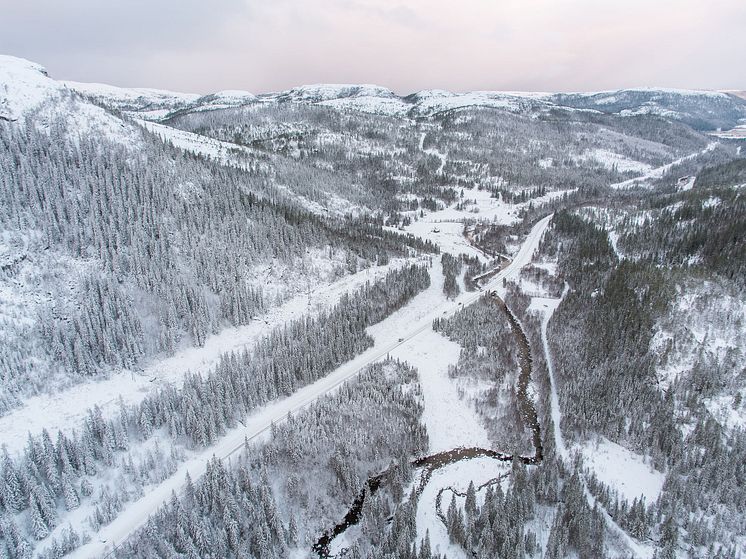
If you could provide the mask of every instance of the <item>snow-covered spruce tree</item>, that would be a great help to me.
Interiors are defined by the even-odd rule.
[[[4,480],[1,503],[6,509],[19,512],[27,509],[34,518],[31,529],[36,539],[57,524],[55,509],[59,503],[69,510],[93,493],[90,478],[119,469],[124,471],[136,494],[147,483],[157,483],[172,474],[180,457],[173,444],[203,447],[213,442],[255,407],[317,380],[373,343],[364,330],[399,308],[430,283],[428,270],[420,266],[411,266],[390,272],[382,281],[366,285],[353,295],[344,297],[336,306],[314,318],[302,318],[278,329],[257,343],[251,352],[226,354],[216,368],[205,378],[195,375],[187,376],[181,389],[169,387],[131,407],[121,405],[118,413],[107,419],[97,406],[90,410],[79,432],[68,434],[58,432],[56,445],[45,430],[39,437],[30,436],[23,457],[16,463],[4,450],[0,478]],[[104,484],[95,496],[95,507],[89,523],[95,528],[113,521],[133,492]],[[132,440],[148,440],[157,429],[164,429],[172,438],[170,454],[163,453],[157,443],[135,467],[123,454],[129,450]],[[347,455],[339,454],[338,473],[349,494],[358,490],[360,475],[351,472]],[[419,430],[413,430],[412,437],[422,436]],[[80,492],[74,487],[79,479]]]
[[[122,557],[146,555],[150,553],[186,553],[190,549],[197,549],[202,557],[237,557],[242,556],[285,557],[291,548],[310,548],[312,540],[342,517],[367,476],[387,468],[392,456],[401,456],[405,464],[412,455],[423,451],[427,444],[426,432],[419,422],[422,411],[415,371],[400,363],[391,361],[372,365],[356,379],[341,387],[339,391],[274,427],[271,441],[247,447],[238,460],[229,465],[217,459],[211,460],[204,476],[195,482],[188,482],[186,492],[173,498],[149,522],[147,526],[128,541],[121,552]],[[386,484],[367,502],[362,527],[364,535],[356,546],[361,557],[379,557],[382,549],[388,554],[407,551],[402,557],[415,557],[414,506],[399,507],[390,528],[385,521],[396,504]],[[293,484],[272,481],[297,479]],[[380,538],[374,547],[367,538]],[[382,531],[368,532],[372,526],[381,527]],[[354,487],[348,479],[358,480]]]

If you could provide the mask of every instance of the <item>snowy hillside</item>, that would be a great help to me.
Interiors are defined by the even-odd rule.
[[[558,94],[551,97],[552,101],[560,105],[586,109],[593,109],[607,113],[614,113],[629,116],[650,114],[680,121],[702,130],[713,130],[719,128],[731,128],[738,124],[741,119],[746,118],[746,101],[738,97],[721,92],[654,88],[644,88],[592,93],[580,93]]]
[[[23,59],[4,55],[0,55],[0,117],[6,120],[17,120],[46,102],[54,100],[59,101],[64,93],[64,87],[48,77],[47,72],[42,66]]]
[[[104,105],[124,111],[149,112],[159,110],[174,110],[199,99],[199,95],[144,88],[125,88],[93,83],[84,83],[69,81],[63,81],[65,86]]]
[[[206,95],[57,81],[35,63],[4,55],[0,60],[0,557],[49,559],[130,557],[430,559],[515,557],[522,559],[685,559],[746,557],[746,435],[746,339],[746,157],[741,136],[746,101],[731,93],[644,88],[591,93],[451,92],[431,89],[404,96],[376,85],[322,84],[263,94],[231,89]]]
[[[166,118],[170,113],[209,110],[246,106],[258,101],[271,104],[293,103],[316,104],[334,109],[396,117],[423,118],[447,112],[480,107],[531,115],[545,114],[551,111],[571,111],[578,110],[626,116],[651,115],[677,120],[703,130],[730,129],[746,117],[746,100],[737,92],[725,92],[655,88],[644,88],[586,93],[515,92],[481,91],[458,93],[441,90],[424,90],[408,95],[398,95],[388,88],[369,84],[322,84],[299,86],[283,92],[265,93],[257,96],[243,91],[225,91],[202,96],[145,89],[130,89],[94,84],[67,82],[68,87],[119,110],[135,111],[149,120]]]

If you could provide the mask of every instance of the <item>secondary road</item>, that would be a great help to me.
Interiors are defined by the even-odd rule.
[[[369,349],[318,381],[299,390],[289,397],[272,402],[251,414],[242,427],[231,430],[218,442],[181,465],[171,477],[152,489],[144,497],[128,504],[117,518],[94,534],[90,542],[70,554],[70,558],[106,557],[135,531],[145,525],[149,516],[168,500],[173,492],[181,493],[187,471],[194,480],[205,472],[207,462],[211,457],[229,458],[243,448],[245,441],[254,441],[268,434],[273,424],[284,421],[288,415],[296,413],[357,375],[367,366],[386,357],[391,351],[432,327],[434,318],[450,316],[462,308],[475,302],[483,295],[479,292],[466,292],[452,300],[446,300],[419,316],[405,330],[393,331],[387,340]],[[521,269],[530,262],[552,217],[548,215],[534,225],[512,262],[497,274],[483,287],[487,290],[498,289],[503,280],[517,277]],[[411,303],[374,327],[391,321],[395,324],[396,315],[404,312],[417,300],[416,296]]]

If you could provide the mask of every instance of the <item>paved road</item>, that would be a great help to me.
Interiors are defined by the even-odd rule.
[[[483,294],[479,292],[462,293],[455,299],[436,306],[417,320],[394,341],[371,348],[318,381],[299,390],[289,397],[275,401],[252,413],[243,426],[230,431],[217,443],[181,465],[176,473],[135,502],[127,504],[121,514],[112,522],[98,531],[89,543],[70,554],[71,558],[111,557],[114,548],[147,522],[148,517],[170,498],[172,492],[180,493],[187,471],[194,480],[205,472],[207,460],[214,456],[228,458],[240,451],[246,440],[252,441],[260,438],[269,432],[273,424],[284,421],[288,415],[296,413],[357,375],[367,366],[386,357],[391,351],[432,327],[433,319],[440,317],[448,317],[462,308],[476,302]],[[497,289],[503,280],[517,277],[521,269],[530,262],[552,217],[548,215],[534,225],[513,261],[483,286],[485,290]]]

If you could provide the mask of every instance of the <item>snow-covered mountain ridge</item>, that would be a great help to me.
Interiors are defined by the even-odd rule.
[[[225,91],[202,95],[145,88],[124,88],[101,84],[51,80],[42,66],[26,60],[10,56],[0,56],[0,117],[16,118],[17,114],[66,91],[72,91],[117,110],[139,113],[139,117],[154,120],[163,119],[176,112],[209,110],[252,105],[259,103],[295,103],[316,104],[340,110],[361,112],[396,117],[422,118],[449,111],[477,107],[498,109],[523,114],[545,114],[554,110],[587,110],[627,116],[650,114],[682,121],[699,129],[731,128],[746,117],[746,100],[737,92],[656,88],[639,88],[594,92],[563,93],[478,91],[459,93],[440,90],[425,90],[402,96],[385,87],[368,84],[322,84],[299,86],[282,92],[255,94],[243,91]]]
[[[24,59],[4,55],[0,55],[0,118],[7,120],[16,120],[24,113],[38,106],[45,101],[60,95],[65,88],[58,83],[49,78],[46,71],[42,66]]]

